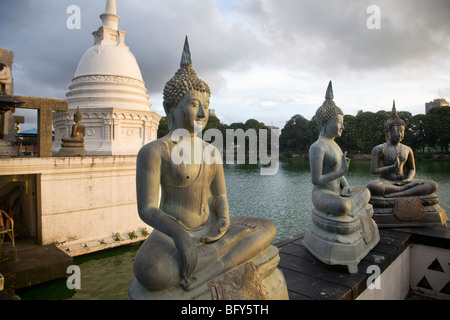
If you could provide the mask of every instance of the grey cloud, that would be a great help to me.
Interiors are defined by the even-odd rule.
[[[301,71],[328,80],[329,74],[366,73],[383,70],[420,70],[421,77],[449,56],[450,14],[450,0],[362,0],[358,1],[342,0],[238,0],[226,6],[226,14],[220,12],[216,4],[224,6],[223,2],[190,0],[117,0],[118,13],[122,19],[119,23],[120,29],[127,31],[126,43],[137,60],[152,99],[152,105],[161,105],[163,86],[178,69],[184,38],[187,34],[190,41],[194,67],[200,77],[208,82],[215,94],[227,87],[224,71],[244,72],[253,66],[263,64],[293,72]],[[64,99],[77,65],[83,54],[93,43],[92,33],[102,24],[99,15],[105,10],[105,0],[18,0],[2,2],[0,13],[0,47],[14,51],[15,57],[13,70],[16,94]],[[366,29],[367,7],[372,4],[380,6],[382,19],[380,31]],[[66,29],[67,7],[74,4],[81,8],[81,30]]]
[[[250,0],[240,5],[240,9],[246,12],[255,27],[255,32],[271,41],[266,52],[270,52],[270,59],[279,59],[278,64],[300,67],[308,66],[318,69],[349,71],[355,70],[359,71],[409,66],[413,64],[426,64],[434,59],[448,55],[449,26],[448,21],[450,2],[443,0],[420,1],[414,0],[385,1],[311,0],[295,1],[287,0]],[[371,14],[367,12],[368,5],[378,5],[381,12],[381,30],[368,30],[366,23]]]

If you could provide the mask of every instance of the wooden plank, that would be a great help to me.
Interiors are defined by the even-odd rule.
[[[411,241],[414,243],[438,247],[446,249],[450,249],[450,225],[445,227],[444,226],[432,228],[417,228],[411,231]]]
[[[304,274],[278,266],[283,273],[288,285],[288,291],[298,295],[304,296],[316,300],[331,300],[350,299],[351,295],[348,288]]]
[[[372,249],[372,252],[378,253],[382,253],[387,255],[387,259],[389,259],[389,264],[391,263],[398,257],[399,253],[398,248],[395,246],[387,244],[380,242]]]
[[[297,256],[286,254],[281,252],[280,255],[283,261],[282,266],[285,268],[312,276],[330,282],[352,289],[361,281],[367,276],[359,273],[353,274],[347,273],[346,267],[340,266],[330,266],[316,259],[312,260],[304,259]]]
[[[289,291],[288,289],[288,292],[289,300],[313,300],[312,298],[305,296],[293,291]]]
[[[307,297],[315,300],[324,299],[356,299],[367,287],[367,282],[368,276],[372,274],[369,267],[375,265],[379,267],[382,273],[409,245],[411,236],[408,232],[401,232],[390,230],[384,230],[380,232],[380,241],[361,261],[358,265],[358,273],[350,274],[345,266],[333,266],[323,263],[310,254],[302,244],[303,235],[292,237],[290,241],[285,241],[281,242],[279,247],[280,253],[280,259],[279,267],[285,275],[289,293],[295,299],[304,299]]]

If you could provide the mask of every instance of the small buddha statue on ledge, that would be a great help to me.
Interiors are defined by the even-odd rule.
[[[86,155],[86,150],[85,152],[84,146],[85,126],[81,123],[82,119],[82,114],[79,109],[77,106],[77,110],[74,114],[73,118],[75,123],[72,127],[71,137],[62,138],[62,143],[61,148],[57,156],[66,156],[64,157],[73,156],[82,156]]]
[[[303,244],[313,255],[323,262],[332,265],[346,265],[350,273],[356,273],[358,263],[379,241],[378,229],[371,217],[373,212],[372,207],[369,203],[370,193],[366,187],[350,187],[345,177],[349,169],[349,160],[335,141],[335,137],[340,137],[344,128],[343,112],[333,101],[334,96],[331,81],[330,81],[323,105],[317,110],[314,120],[321,128],[319,138],[310,148],[309,152],[312,184],[313,182],[312,200],[314,207],[312,215],[313,224],[305,233]]]
[[[268,219],[242,216],[236,217],[230,216],[226,191],[225,178],[220,154],[217,149],[196,135],[206,126],[209,117],[210,87],[198,77],[193,69],[188,42],[186,37],[180,68],[164,88],[164,107],[167,115],[170,132],[165,136],[144,146],[139,152],[137,160],[137,199],[139,215],[144,222],[154,228],[137,253],[134,265],[134,278],[129,289],[129,298],[133,300],[186,299],[287,299],[287,291],[283,275],[277,268],[279,258],[277,249],[271,245],[276,235],[275,224]],[[183,158],[182,162],[175,161],[178,156]]]
[[[374,218],[380,227],[391,227],[408,226],[412,227],[439,226],[446,223],[447,217],[445,213],[437,204],[439,199],[435,193],[438,189],[437,183],[431,180],[415,179],[416,169],[413,149],[401,143],[403,141],[406,123],[398,116],[394,100],[391,116],[384,122],[384,131],[386,138],[386,142],[373,148],[371,160],[371,170],[373,174],[378,174],[379,178],[370,182],[367,186],[371,193],[371,202],[374,207]]]

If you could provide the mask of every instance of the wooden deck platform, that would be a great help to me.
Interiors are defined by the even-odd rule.
[[[367,279],[373,272],[367,273],[367,268],[372,265],[378,265],[382,273],[411,243],[417,243],[450,249],[450,233],[449,228],[388,229],[380,229],[380,241],[376,246],[358,265],[358,273],[349,274],[346,267],[326,265],[310,254],[302,245],[303,234],[275,244],[280,249],[280,259],[279,268],[284,274],[287,284],[290,300],[355,300],[367,287]]]

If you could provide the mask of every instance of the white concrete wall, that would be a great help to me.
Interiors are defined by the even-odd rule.
[[[103,107],[101,108],[80,108],[80,111],[83,115],[82,122],[85,126],[86,134],[84,138],[84,147],[87,155],[92,156],[131,155],[136,155],[142,146],[157,139],[157,130],[161,116],[152,111],[140,111],[121,109],[114,107]],[[57,156],[61,146],[61,139],[70,136],[73,124],[73,115],[77,109],[69,109],[69,112],[59,112],[54,114],[55,139],[52,146],[53,155]]]
[[[116,241],[114,234],[119,233],[122,240],[126,242],[142,240],[141,234],[142,228],[146,228],[149,233],[152,229],[144,223],[138,216],[135,184],[136,156],[110,156],[108,157],[76,157],[30,158],[0,159],[0,175],[37,174],[37,203],[38,239],[41,244],[57,243],[74,255],[78,254],[73,251],[86,252],[100,250],[109,246],[116,246],[122,241]],[[134,230],[138,238],[130,240],[128,233]]]
[[[425,296],[434,299],[450,300],[450,295],[448,292],[448,286],[450,282],[450,250],[448,249],[417,244],[411,244],[411,275],[410,280],[411,291],[416,294]]]
[[[403,300],[408,294],[410,287],[410,259],[411,253],[409,245],[403,252],[379,277],[379,289],[375,285],[373,289],[368,288],[358,296],[357,300]]]

